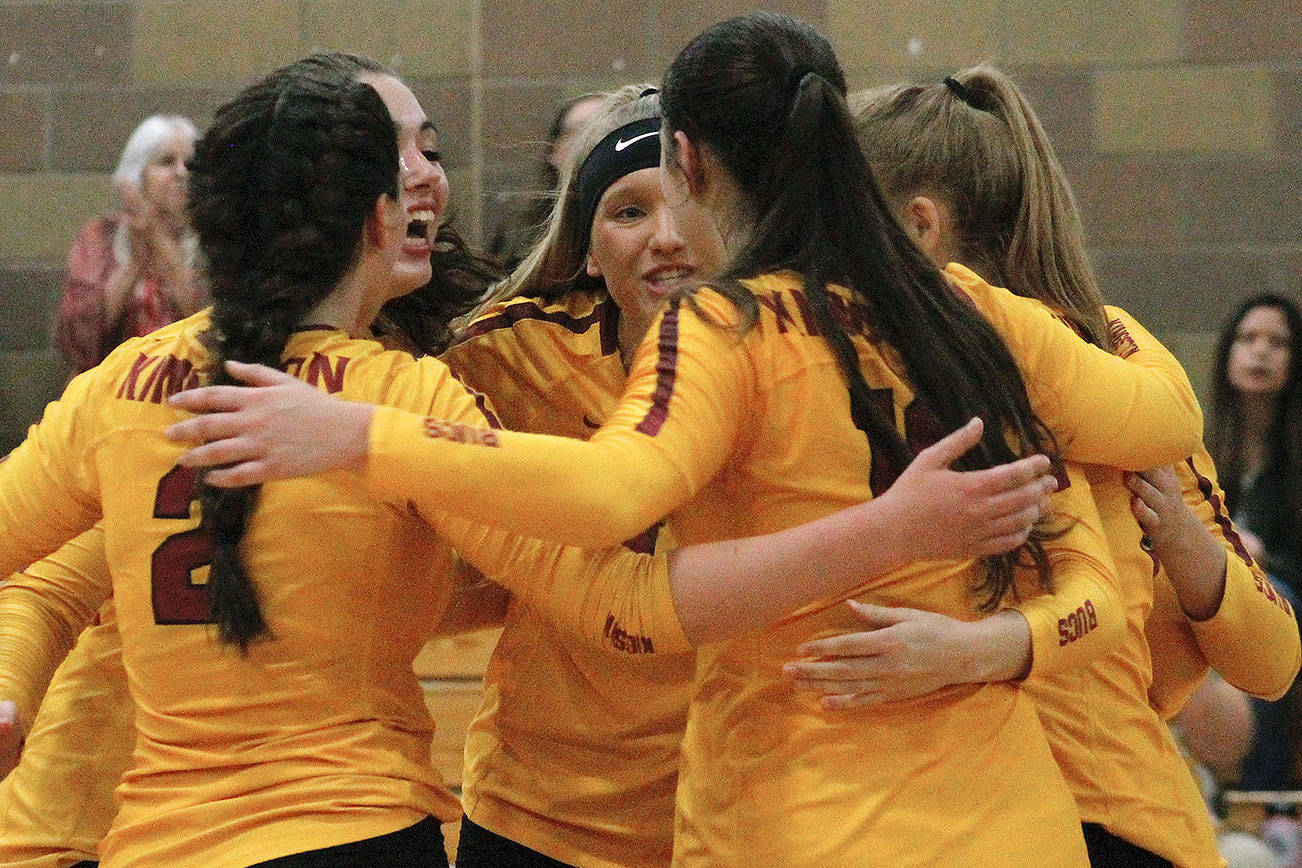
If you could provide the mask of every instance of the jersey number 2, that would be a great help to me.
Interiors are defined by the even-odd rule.
[[[151,567],[152,602],[155,624],[165,625],[210,623],[209,595],[204,585],[194,583],[194,571],[211,564],[213,543],[211,530],[206,526],[201,526],[169,536],[153,551]],[[196,498],[197,469],[177,466],[163,476],[158,485],[154,508],[154,517],[165,519],[187,519],[191,517],[192,505]]]

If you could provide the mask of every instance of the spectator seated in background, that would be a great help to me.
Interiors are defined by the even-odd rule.
[[[1295,611],[1302,596],[1302,355],[1294,350],[1302,330],[1302,317],[1294,301],[1279,295],[1262,295],[1246,300],[1229,320],[1219,340],[1213,379],[1213,405],[1209,415],[1209,444],[1221,473],[1228,506],[1250,555],[1258,560],[1274,586],[1287,596]],[[1299,690],[1297,684],[1278,702],[1252,701],[1257,732],[1244,763],[1240,787],[1252,790],[1285,790],[1299,788]]]

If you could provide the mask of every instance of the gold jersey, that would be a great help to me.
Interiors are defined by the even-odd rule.
[[[204,313],[119,348],[102,366],[77,378],[0,470],[0,523],[7,541],[0,558],[8,568],[28,562],[102,515],[112,584],[65,576],[57,583],[20,573],[0,586],[0,609],[29,611],[33,590],[70,625],[84,624],[111,592],[121,624],[124,666],[137,710],[138,747],[118,792],[121,808],[100,852],[107,864],[232,866],[397,831],[429,814],[450,821],[460,808],[435,778],[429,759],[430,721],[410,664],[448,600],[451,544],[483,571],[521,577],[511,589],[533,605],[557,607],[557,619],[605,648],[618,644],[607,621],[621,618],[645,640],[635,651],[672,653],[687,647],[672,611],[663,563],[625,550],[589,553],[508,537],[438,513],[383,506],[369,497],[356,474],[340,473],[265,485],[246,534],[246,555],[273,638],[252,644],[246,657],[216,641],[206,617],[206,544],[193,499],[194,474],[174,464],[184,446],[166,441],[160,431],[180,415],[164,403],[171,393],[197,384],[204,353],[196,337],[208,322]],[[447,432],[483,430],[477,402],[436,359],[420,360],[331,329],[307,329],[293,336],[283,357],[287,370],[342,397],[391,403],[444,418]],[[22,690],[56,641],[40,622],[18,616],[19,629],[0,636],[0,692],[21,698],[26,720],[36,702]],[[646,619],[629,618],[583,583],[586,569],[616,573]],[[31,522],[27,516],[50,512],[50,523]]]
[[[21,762],[0,784],[0,864],[9,868],[63,868],[84,860],[97,860],[99,843],[117,811],[112,793],[129,762],[135,739],[134,708],[127,691],[115,614],[111,602],[102,607],[91,624],[77,636],[71,631],[60,632],[60,647],[46,659],[57,660],[73,638],[77,642],[54,674],[34,719],[25,718],[26,737]],[[27,569],[27,574],[54,580],[64,571],[85,575],[84,581],[107,582],[102,528],[98,526],[63,546],[57,553]]]
[[[695,659],[692,653],[613,657],[602,649],[576,643],[548,614],[514,596],[508,606],[504,629],[486,670],[484,699],[468,733],[462,801],[468,817],[479,825],[558,860],[586,868],[645,868],[669,864],[672,852],[673,808],[679,753]],[[617,405],[627,379],[617,344],[618,308],[606,293],[573,293],[554,301],[520,298],[499,302],[475,320],[443,358],[464,383],[489,396],[505,428],[587,439]],[[626,543],[631,548],[664,550],[667,531],[661,526]]]
[[[796,276],[783,273],[747,282],[762,306],[759,326],[743,338],[727,327],[736,317],[731,305],[707,290],[696,296],[701,313],[686,304],[673,306],[658,320],[634,363],[625,398],[589,443],[505,432],[486,448],[448,440],[435,421],[380,408],[372,427],[368,479],[377,492],[406,503],[455,502],[457,511],[577,543],[606,544],[670,513],[680,543],[747,535],[785,528],[871,497],[872,447],[850,422],[848,398],[835,360],[810,322]],[[762,857],[812,864],[869,858],[899,864],[961,864],[1021,857],[1028,864],[1080,864],[1085,858],[1076,813],[1026,696],[1009,684],[955,689],[924,699],[926,727],[917,702],[885,713],[886,727],[823,712],[786,689],[779,667],[804,638],[856,627],[837,600],[812,606],[762,636],[701,651],[680,776],[675,862],[729,865]],[[1057,429],[1083,455],[1109,452],[1138,466],[1180,453],[1201,424],[1187,381],[1138,377],[1126,363],[1087,347],[1050,316],[986,288],[971,295],[978,304],[1002,304],[1001,331],[1022,329],[1009,343],[1031,369],[1061,370],[1059,379],[1038,383]],[[963,617],[976,617],[968,586],[970,563],[918,565],[872,582],[856,595],[880,604],[921,606]],[[1065,511],[1080,516],[1073,545],[1060,549],[1061,568],[1102,593],[1111,581],[1110,555],[1091,518],[1088,496]],[[914,396],[890,351],[856,330],[855,344],[866,376],[907,436]],[[1093,433],[1094,410],[1109,409],[1109,419],[1151,418],[1152,404],[1135,399],[1146,391],[1177,419],[1173,433],[1136,448],[1111,432]],[[1120,619],[1089,615],[1083,605],[1058,617],[1071,637],[1066,648],[1106,648],[1105,636],[1119,636]],[[462,498],[496,479],[527,477],[532,486],[498,491],[491,512]],[[1106,376],[1078,364],[1060,369],[1062,350],[1095,360]],[[1079,416],[1061,393],[1096,385]],[[1062,496],[1088,492],[1082,480]]]

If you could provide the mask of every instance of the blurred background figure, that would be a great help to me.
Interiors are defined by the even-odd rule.
[[[1247,299],[1232,315],[1220,336],[1212,378],[1212,405],[1207,413],[1209,442],[1234,521],[1240,529],[1245,548],[1260,563],[1275,587],[1288,596],[1296,612],[1302,589],[1302,355],[1295,350],[1302,326],[1297,305],[1285,296],[1266,294]],[[1278,703],[1252,699],[1256,733],[1242,769],[1240,788],[1258,790],[1296,789],[1299,779],[1300,692],[1297,683]]]
[[[146,334],[198,310],[205,302],[194,276],[193,261],[195,243],[186,218],[186,162],[192,154],[197,131],[191,120],[175,115],[154,115],[144,120],[128,138],[112,180],[119,198],[115,210],[84,225],[69,253],[66,279],[55,323],[55,342],[77,373],[95,366],[117,345],[128,338]]]
[[[1194,691],[1174,723],[1184,745],[1194,762],[1211,777],[1211,781],[1203,780],[1204,787],[1222,788],[1239,780],[1242,764],[1252,742],[1253,720],[1249,697],[1226,682],[1219,674],[1212,672],[1198,689]]]
[[[600,94],[586,94],[566,101],[558,109],[549,129],[545,154],[537,168],[535,188],[525,192],[518,207],[495,230],[488,246],[488,253],[507,270],[513,270],[540,238],[546,221],[554,203],[560,180],[560,172],[572,147],[575,134],[593,114],[601,103]]]

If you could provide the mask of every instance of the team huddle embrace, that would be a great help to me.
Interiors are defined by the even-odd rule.
[[[1072,193],[1034,113],[1010,79],[985,65],[935,83],[852,92],[826,38],[794,17],[756,12],[709,27],[679,52],[661,81],[605,93],[573,139],[542,234],[504,279],[442,225],[449,195],[434,122],[396,73],[366,56],[318,53],[277,70],[225,102],[188,157],[188,217],[209,307],[120,344],[71,383],[0,469],[0,610],[0,865],[269,866],[447,865],[441,824],[460,821],[457,866],[1218,866],[1209,812],[1166,724],[1210,669],[1254,696],[1281,696],[1302,660],[1294,612],[1238,538],[1202,437],[1202,413],[1179,362],[1127,312],[1105,304],[1088,265]],[[411,663],[431,636],[502,625],[466,745],[463,792],[449,793],[430,764],[432,721]]]

